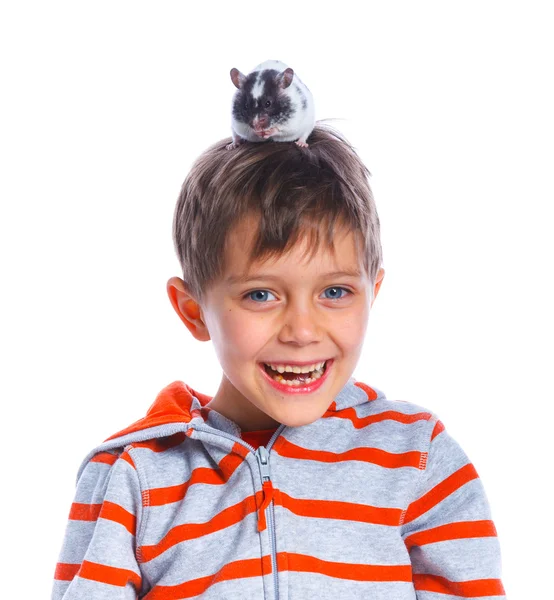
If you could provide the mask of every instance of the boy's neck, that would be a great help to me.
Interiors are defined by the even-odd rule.
[[[243,396],[223,374],[219,388],[207,407],[217,412],[238,425],[242,432],[274,430],[281,424],[261,411]]]

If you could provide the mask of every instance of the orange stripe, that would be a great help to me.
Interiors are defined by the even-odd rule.
[[[159,488],[154,488],[143,491],[143,506],[157,506],[177,502],[183,500],[189,487],[196,484],[223,485],[229,480],[236,470],[243,462],[243,458],[232,453],[222,458],[218,465],[218,469],[206,467],[199,467],[193,470],[189,480],[181,484]],[[247,452],[250,452],[239,444],[234,444]]]
[[[123,587],[130,583],[138,590],[141,585],[141,578],[138,574],[131,570],[104,565],[87,561],[83,561],[81,568],[79,571],[78,576],[82,578],[121,587]]]
[[[57,563],[55,571],[54,579],[64,581],[71,581],[76,575],[81,565],[80,564]]]
[[[331,519],[336,519],[384,525],[398,526],[402,510],[398,508],[380,508],[361,504],[346,502],[325,500],[303,499],[294,498],[281,491],[276,491],[276,498],[280,504],[295,514],[301,516]]]
[[[245,457],[251,452],[240,443],[234,443],[232,451],[220,460],[218,464],[218,467],[226,483],[234,474],[237,468],[239,468],[243,463]]]
[[[361,429],[375,423],[387,420],[391,420],[406,424],[411,424],[423,420],[427,421],[432,418],[432,414],[428,412],[422,412],[411,414],[407,414],[397,411],[390,410],[364,417],[358,417],[355,408],[353,407],[343,409],[339,412],[334,412],[330,406],[323,416],[325,417],[342,418],[351,421],[354,427]]]
[[[376,448],[359,447],[340,453],[336,453],[320,450],[311,450],[296,445],[287,440],[285,437],[281,437],[276,443],[273,448],[278,454],[284,457],[297,459],[310,460],[327,463],[333,463],[354,460],[379,465],[388,468],[394,468],[411,467],[420,468],[422,453],[418,451],[411,451],[403,453],[392,453]]]
[[[93,504],[77,503],[73,503],[71,506],[69,516],[69,520],[90,521],[96,521],[102,507],[102,504]]]
[[[144,598],[144,600],[171,600],[184,599],[199,596],[205,592],[211,586],[217,583],[230,580],[252,577],[262,577],[262,572],[271,573],[271,556],[264,556],[261,561],[259,558],[234,561],[223,566],[219,571],[214,574],[186,582],[178,585],[170,586],[155,586]]]
[[[118,455],[112,453],[106,452],[102,452],[95,455],[90,461],[91,462],[103,463],[107,464],[112,465],[117,461]]]
[[[358,581],[412,582],[412,572],[411,565],[376,565],[354,564],[326,561],[305,555],[285,553],[277,553],[278,571],[286,570],[300,572],[318,573],[339,579],[346,579]],[[260,577],[264,573],[271,573],[271,559],[268,555],[263,557],[261,561],[257,559],[240,560],[227,564],[214,574],[173,586],[156,586],[146,595],[144,600],[169,600],[184,599],[201,595],[213,584],[225,581],[250,577]]]
[[[142,491],[143,506],[158,506],[178,502],[184,498],[191,482],[186,482],[182,484],[160,488],[154,488]]]
[[[445,428],[443,424],[439,419],[436,423],[431,436],[431,441],[438,435],[443,431],[445,430]]]
[[[142,495],[147,497],[147,504],[143,505],[155,506],[177,502],[183,500],[189,487],[196,484],[201,484],[222,485],[226,483],[220,471],[206,467],[198,467],[192,473],[189,481],[177,485],[160,488],[154,488],[144,491],[148,493]]]
[[[129,463],[131,467],[136,470],[136,468],[133,460],[129,453],[126,451],[124,451],[119,457]]]
[[[104,501],[99,517],[105,519],[121,524],[134,536],[136,532],[136,517],[124,508],[117,504],[108,501]]]
[[[369,401],[371,401],[375,400],[378,396],[376,392],[370,387],[367,384],[357,381],[353,384],[357,387],[365,391]]]
[[[359,581],[367,581],[412,582],[412,570],[411,565],[372,565],[325,561],[314,557],[300,554],[291,553],[287,553],[288,565],[288,571],[318,573],[339,579],[345,579]]]
[[[497,536],[497,532],[493,522],[490,520],[456,522],[440,526],[412,534],[405,539],[405,544],[408,550],[415,546],[421,546],[432,543],[457,539],[488,537],[493,537]]]
[[[445,578],[436,575],[420,574],[414,574],[413,579],[415,590],[435,592],[444,594],[460,596],[464,598],[475,598],[480,597],[504,595],[505,593],[503,586],[500,579],[483,579],[458,582],[451,581]]]
[[[251,453],[251,451],[241,444],[236,442],[233,445],[232,452],[239,455],[241,458],[245,458],[247,456]],[[231,455],[228,456],[232,456],[232,453]],[[218,464],[221,464],[221,460],[220,463]]]
[[[211,519],[204,523],[186,523],[173,527],[164,537],[160,542],[154,545],[142,546],[139,551],[142,562],[147,562],[155,558],[175,545],[185,541],[198,538],[227,528],[240,522],[248,515],[256,511],[257,507],[262,504],[263,496],[261,491],[254,496],[249,496],[242,501],[221,511]]]
[[[402,523],[407,523],[414,520],[438,504],[454,492],[470,481],[479,477],[472,463],[469,463],[457,471],[438,484],[423,496],[409,505]]]

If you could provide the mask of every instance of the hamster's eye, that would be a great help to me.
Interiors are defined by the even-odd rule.
[[[265,103],[265,108],[269,108],[271,105],[272,104],[270,100],[267,100]]]

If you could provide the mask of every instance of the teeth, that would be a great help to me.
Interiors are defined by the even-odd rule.
[[[300,367],[298,366],[285,365],[281,365],[266,363],[265,364],[275,371],[277,371],[280,373],[286,372],[303,373],[307,373],[313,371],[317,371],[321,370],[326,361],[321,362],[312,364]]]
[[[323,369],[319,370],[315,370],[312,377],[308,378],[304,381],[296,380],[297,379],[291,380],[287,380],[283,378],[280,374],[275,373],[270,375],[274,380],[286,385],[291,386],[307,385],[314,381],[315,381],[323,376]]]

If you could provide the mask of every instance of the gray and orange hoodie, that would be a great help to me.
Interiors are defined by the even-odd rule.
[[[360,600],[443,600],[463,598],[504,599],[499,544],[483,485],[468,457],[434,414],[412,403],[388,400],[382,392],[351,378],[318,421],[299,427],[278,426],[268,443],[255,448],[243,439],[237,424],[205,405],[212,399],[178,380],[162,390],[144,418],[100,444],[86,457],[78,473],[76,491],[55,576],[52,600],[172,600],[189,598],[241,600]]]

